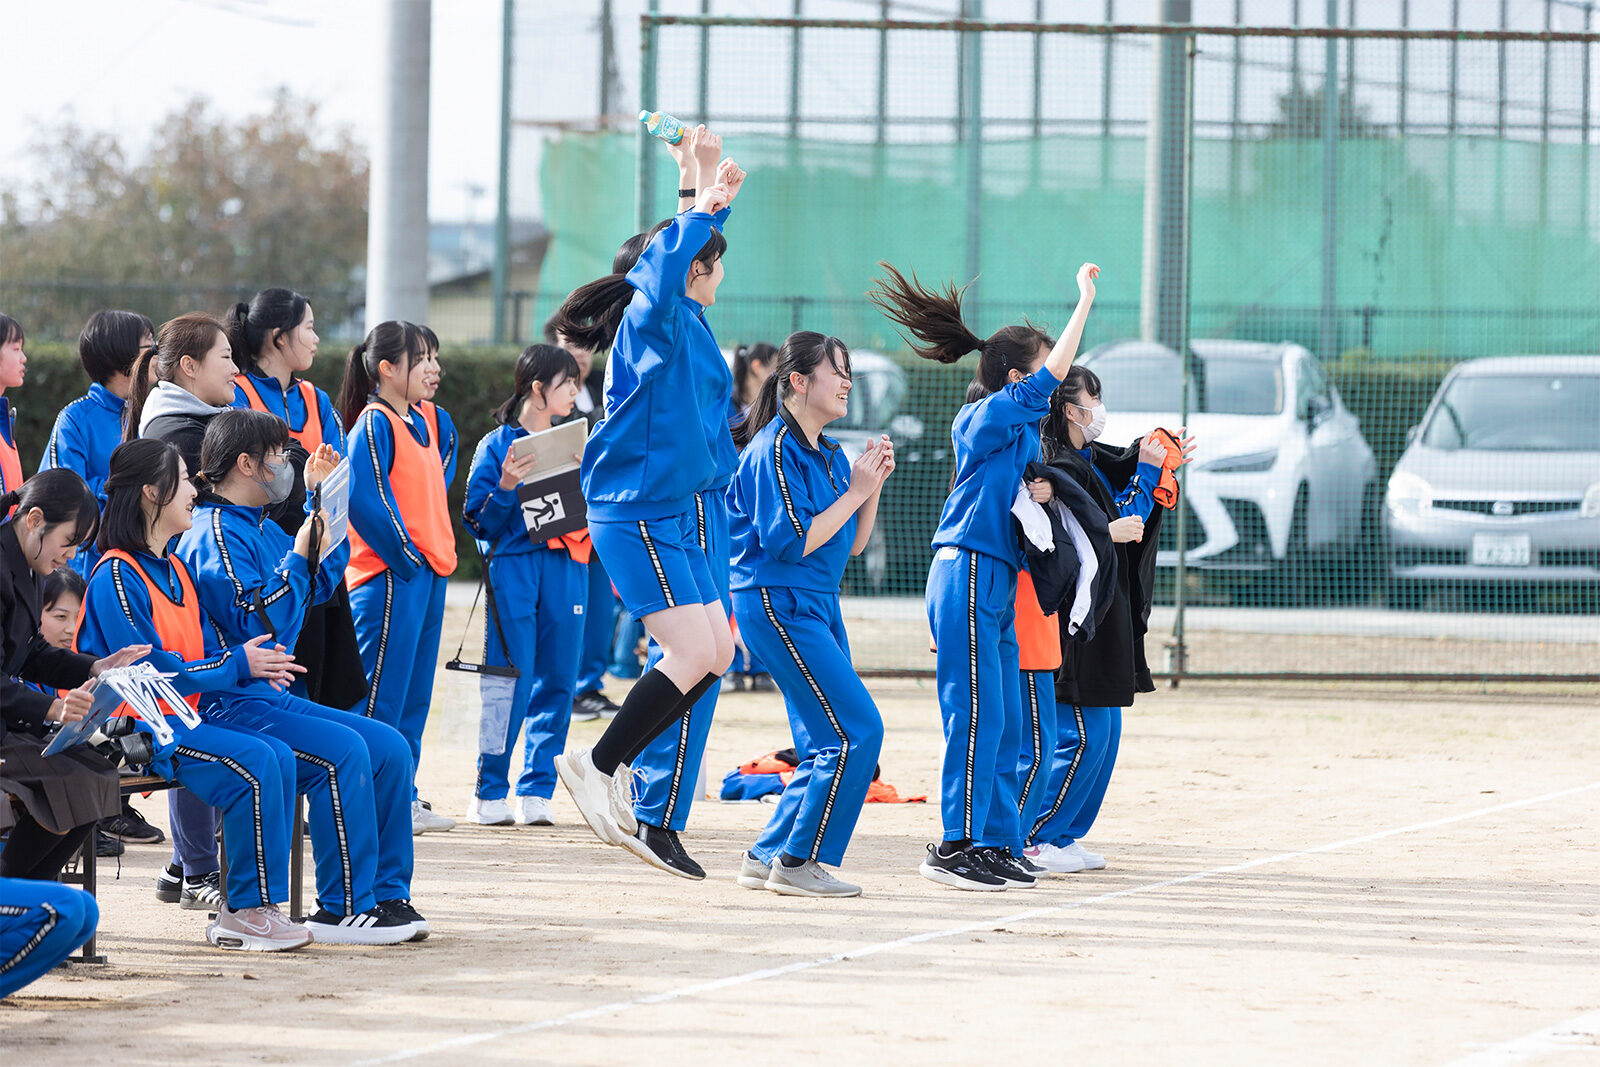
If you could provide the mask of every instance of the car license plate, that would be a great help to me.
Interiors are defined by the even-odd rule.
[[[1531,538],[1527,535],[1476,534],[1473,538],[1471,548],[1471,561],[1473,566],[1526,567],[1532,563]]]

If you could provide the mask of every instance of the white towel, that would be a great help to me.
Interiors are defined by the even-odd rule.
[[[1011,508],[1011,513],[1019,520],[1024,534],[1032,545],[1038,550],[1044,552],[1054,551],[1054,541],[1051,525],[1043,506],[1033,500],[1025,484],[1019,489]]]
[[[1057,504],[1057,513],[1071,537],[1079,558],[1080,565],[1073,602],[1068,615],[1068,635],[1075,634],[1092,609],[1092,584],[1098,572],[1098,562],[1091,541],[1070,508]]]

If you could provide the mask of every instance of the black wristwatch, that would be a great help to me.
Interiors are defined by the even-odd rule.
[[[693,188],[684,189],[683,187],[678,190],[679,199],[686,198],[694,199],[697,195],[697,190]]]

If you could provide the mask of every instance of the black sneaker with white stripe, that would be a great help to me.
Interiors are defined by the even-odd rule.
[[[182,869],[178,865],[169,863],[163,869],[156,879],[155,888],[156,899],[163,903],[179,903],[183,888],[183,880]]]
[[[993,872],[976,854],[977,850],[972,848],[951,848],[945,844],[927,846],[928,854],[918,870],[925,878],[956,889],[987,892],[1006,890],[1008,883]]]
[[[225,903],[225,895],[220,879],[220,871],[213,871],[195,878],[185,876],[183,880],[179,901],[180,907],[187,910],[215,911]]]
[[[1037,878],[1022,867],[1008,848],[985,847],[975,850],[981,863],[985,864],[992,873],[1006,882],[1009,887],[1018,888],[1029,888],[1037,885]]]
[[[376,906],[366,911],[352,915],[342,916],[321,908],[304,922],[306,929],[311,931],[315,942],[366,945],[393,945],[410,940],[416,932],[414,923],[398,915],[390,908]]]
[[[703,880],[706,876],[704,868],[686,853],[676,832],[641,822],[637,834],[626,837],[622,844],[625,850],[631,852],[649,864],[667,872],[693,880]]]
[[[574,700],[573,717],[575,721],[592,721],[600,718],[613,719],[621,708],[598,690],[592,690],[577,695]]]

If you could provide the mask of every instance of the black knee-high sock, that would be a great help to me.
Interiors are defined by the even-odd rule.
[[[709,673],[686,694],[676,708],[653,726],[647,735],[625,754],[623,762],[633,764],[650,744],[669,728],[678,723],[710,689],[712,685],[720,684],[720,675]]]
[[[603,773],[611,774],[638,742],[640,738],[648,735],[662,717],[670,714],[682,701],[684,694],[660,669],[652,668],[638,680],[625,698],[618,712],[595,745],[591,754],[595,767]]]

